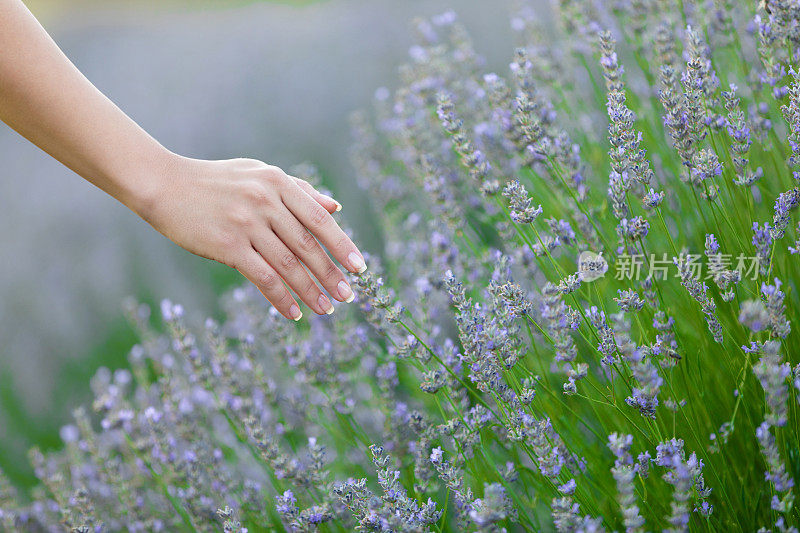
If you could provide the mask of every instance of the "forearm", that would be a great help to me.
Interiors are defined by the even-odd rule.
[[[0,118],[15,130],[75,172],[140,214],[159,186],[155,177],[164,174],[163,170],[174,157],[90,83],[67,58],[20,0],[0,0]]]

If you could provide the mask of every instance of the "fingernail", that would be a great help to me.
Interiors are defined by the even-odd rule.
[[[299,307],[295,304],[294,304],[290,307],[289,314],[293,321],[299,321],[302,317],[303,316],[301,311]]]
[[[334,211],[338,212],[342,210],[342,206],[339,202],[334,200],[334,202],[336,205],[336,210]]]
[[[337,287],[340,297],[344,299],[346,303],[351,303],[354,299],[354,294],[350,286],[343,280],[338,283]]]
[[[324,294],[320,294],[318,301],[320,307],[325,314],[331,314],[334,312],[334,308],[330,301]]]
[[[354,252],[351,252],[348,257],[350,263],[352,268],[358,272],[356,273],[363,273],[367,268],[365,263],[361,256]]]

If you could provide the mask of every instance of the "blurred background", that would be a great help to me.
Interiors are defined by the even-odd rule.
[[[508,26],[513,0],[352,0],[261,2],[198,0],[31,0],[26,3],[77,66],[117,104],[171,150],[199,158],[255,157],[285,168],[307,160],[320,167],[325,184],[344,205],[343,217],[354,228],[368,228],[368,212],[351,176],[348,158],[350,112],[369,106],[376,88],[396,84],[397,70],[412,43],[410,21],[454,9],[471,34],[489,69],[505,72],[514,50]],[[242,280],[235,271],[196,257],[176,247],[127,210],[0,124],[0,466],[18,485],[27,486],[35,482],[24,454],[33,445],[47,449],[59,446],[58,430],[69,421],[71,409],[89,399],[88,380],[99,366],[125,367],[127,352],[137,340],[123,317],[121,301],[128,295],[152,304],[169,297],[200,317],[219,315],[215,296]],[[367,250],[376,245],[377,236],[361,231],[356,240]]]

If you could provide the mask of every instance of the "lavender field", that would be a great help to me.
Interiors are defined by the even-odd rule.
[[[332,186],[351,184],[348,195],[368,203],[367,271],[352,278],[356,304],[294,324],[283,319],[253,286],[243,284],[219,297],[219,315],[206,319],[202,303],[166,298],[157,305],[128,301],[125,310],[138,336],[125,368],[99,370],[89,383],[94,398],[60,430],[63,449],[29,452],[39,484],[27,495],[0,477],[0,523],[9,531],[531,531],[799,531],[796,478],[800,477],[800,353],[797,327],[800,269],[800,5],[790,0],[772,0],[756,5],[719,1],[651,0],[612,3],[562,0],[549,5],[519,2],[510,13],[509,46],[501,66],[485,59],[470,23],[449,10],[417,19],[410,32],[415,41],[393,79],[350,117],[349,170],[295,167],[294,173],[315,182],[333,173]],[[343,194],[345,210],[364,210]]]
[[[78,67],[108,96],[170,149],[200,158],[256,157],[287,167],[309,159],[319,166],[324,182],[348,208],[344,215],[366,247],[377,247],[382,237],[364,222],[370,214],[365,195],[356,187],[348,156],[350,142],[348,116],[368,102],[378,87],[397,85],[397,67],[413,43],[410,24],[414,17],[447,10],[449,1],[338,0],[298,6],[264,2],[227,8],[231,2],[161,2],[157,8],[143,1],[108,2],[37,0],[26,2]],[[136,336],[125,320],[122,303],[129,295],[156,305],[163,297],[182,302],[198,319],[221,312],[216,296],[245,280],[234,270],[193,256],[168,241],[128,210],[76,176],[4,126],[0,130],[0,156],[3,178],[0,182],[0,384],[0,466],[20,484],[35,482],[25,454],[30,446],[61,447],[58,431],[75,407],[92,398],[87,382],[98,366],[122,367]],[[460,13],[479,34],[479,41],[490,63],[501,69],[512,44],[507,25],[512,2],[499,2],[497,11],[487,15],[476,1],[461,2]]]

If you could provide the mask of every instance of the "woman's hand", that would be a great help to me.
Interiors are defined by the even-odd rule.
[[[330,215],[341,207],[333,200],[315,191],[308,183],[286,175],[282,170],[254,160],[206,161],[184,158],[169,152],[94,87],[64,55],[20,0],[0,0],[0,81],[0,119],[61,162],[139,214],[164,235],[191,252],[232,266],[249,278],[284,316],[297,320],[302,316],[299,306],[283,284],[284,280],[312,310],[320,314],[333,312],[333,306],[307,272],[304,266],[337,301],[352,301],[353,295],[344,275],[324,251],[320,243],[351,272],[362,272],[366,267],[362,255]]]
[[[318,192],[307,182],[288,175],[279,168],[251,159],[207,161],[171,156],[163,166],[162,175],[140,190],[150,191],[132,207],[157,230],[190,252],[228,265],[238,270],[254,284],[282,315],[297,321],[302,315],[300,308],[283,281],[317,314],[331,314],[334,306],[306,270],[310,272],[334,299],[345,302],[353,301],[353,293],[342,272],[330,258],[321,244],[349,271],[359,273],[367,269],[361,253],[330,215],[342,208],[335,200]]]

